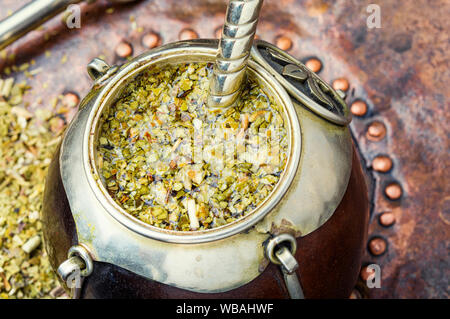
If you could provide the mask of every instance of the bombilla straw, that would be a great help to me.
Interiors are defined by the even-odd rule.
[[[0,51],[10,44],[56,15],[61,12],[67,9],[68,5],[76,4],[84,0],[34,0],[25,5],[13,14],[0,22]],[[135,1],[137,0],[110,0],[110,2],[117,3],[126,3]],[[92,0],[88,0],[85,2],[93,2]]]
[[[210,84],[208,100],[208,107],[225,108],[231,106],[238,98],[245,80],[247,62],[253,42],[259,15],[263,0],[230,0],[227,8],[226,17],[219,43],[218,52],[214,66]]]
[[[68,5],[75,4],[82,0],[36,0],[27,4],[12,15],[0,21],[0,50],[4,48],[57,14],[65,10]]]

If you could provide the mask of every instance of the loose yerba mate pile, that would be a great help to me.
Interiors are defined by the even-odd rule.
[[[13,67],[14,77],[10,75],[12,71],[8,66],[0,76],[0,241],[0,299],[9,298],[41,298],[56,297],[64,293],[51,268],[42,244],[42,226],[40,218],[45,180],[50,162],[66,124],[75,113],[77,101],[73,100],[74,95],[58,96],[46,102],[35,96],[36,92],[23,80],[18,81],[14,78],[33,77],[41,69],[33,67],[34,62],[24,64],[19,67]],[[33,105],[25,102],[27,95],[32,95]]]
[[[185,231],[202,230],[221,226],[232,222],[248,214],[267,198],[278,182],[286,163],[288,146],[287,133],[279,106],[272,101],[256,83],[249,82],[236,106],[228,109],[211,111],[205,104],[209,85],[208,77],[211,72],[211,65],[191,63],[148,70],[129,83],[117,102],[105,112],[100,130],[97,148],[99,169],[108,192],[123,209],[140,220],[151,225],[170,230]]]

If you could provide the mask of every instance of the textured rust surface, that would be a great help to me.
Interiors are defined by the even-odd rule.
[[[347,103],[359,100],[366,102],[367,110],[364,116],[354,117],[351,127],[367,173],[373,205],[368,237],[383,238],[387,243],[385,252],[377,257],[366,251],[363,264],[377,263],[382,267],[381,289],[367,289],[362,281],[357,286],[362,297],[389,298],[448,298],[450,271],[448,252],[450,233],[450,198],[448,194],[449,166],[448,153],[449,93],[449,58],[450,4],[445,0],[390,1],[384,0],[339,1],[305,0],[265,0],[257,35],[267,41],[290,47],[289,52],[304,61],[316,56],[322,63],[321,76],[330,82],[338,78],[347,78],[349,85]],[[224,18],[225,1],[215,0],[152,0],[125,6],[115,5],[112,13],[105,12],[110,5],[105,0],[83,6],[82,28],[68,30],[58,17],[50,21],[39,31],[34,31],[8,49],[16,55],[16,65],[32,59],[45,70],[29,81],[35,92],[27,97],[32,106],[37,97],[50,98],[69,90],[83,96],[88,92],[91,84],[84,67],[94,57],[101,55],[111,64],[124,61],[115,55],[115,49],[122,40],[132,45],[134,55],[143,52],[142,37],[151,30],[161,36],[161,43],[168,43],[188,34],[183,29],[192,29],[201,37],[214,37]],[[372,2],[381,6],[381,29],[367,29],[367,7]],[[379,155],[388,156],[392,161],[392,168],[385,173],[372,170],[371,163]],[[28,0],[1,0],[0,19],[24,4]],[[387,130],[382,139],[369,139],[367,130],[372,122],[381,122]],[[393,182],[398,182],[403,193],[398,200],[390,200],[385,195],[385,187]],[[379,214],[390,211],[395,218],[395,223],[387,227],[380,225]],[[0,69],[11,63],[0,59]],[[47,50],[52,53],[49,58],[44,55]],[[68,62],[60,63],[65,54]]]

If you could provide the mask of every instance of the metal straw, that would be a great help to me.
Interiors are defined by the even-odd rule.
[[[69,5],[78,3],[84,0],[34,0],[25,5],[13,14],[0,22],[0,50],[1,50],[21,37],[64,10],[66,10]],[[110,0],[110,2],[117,3],[126,3],[135,1],[137,0]]]
[[[220,107],[224,108],[233,104],[238,98],[245,80],[247,60],[249,56],[255,33],[259,15],[263,0],[230,0],[228,5],[225,22],[219,44],[217,57],[215,63],[210,83],[210,88],[208,100],[209,107]]]

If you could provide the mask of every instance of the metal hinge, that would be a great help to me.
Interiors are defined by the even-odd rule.
[[[297,261],[294,256],[296,251],[296,241],[295,237],[289,234],[280,234],[270,239],[267,244],[266,249],[266,255],[270,262],[280,266],[289,295],[291,299],[304,299],[304,296],[302,288],[296,272],[299,266]]]

